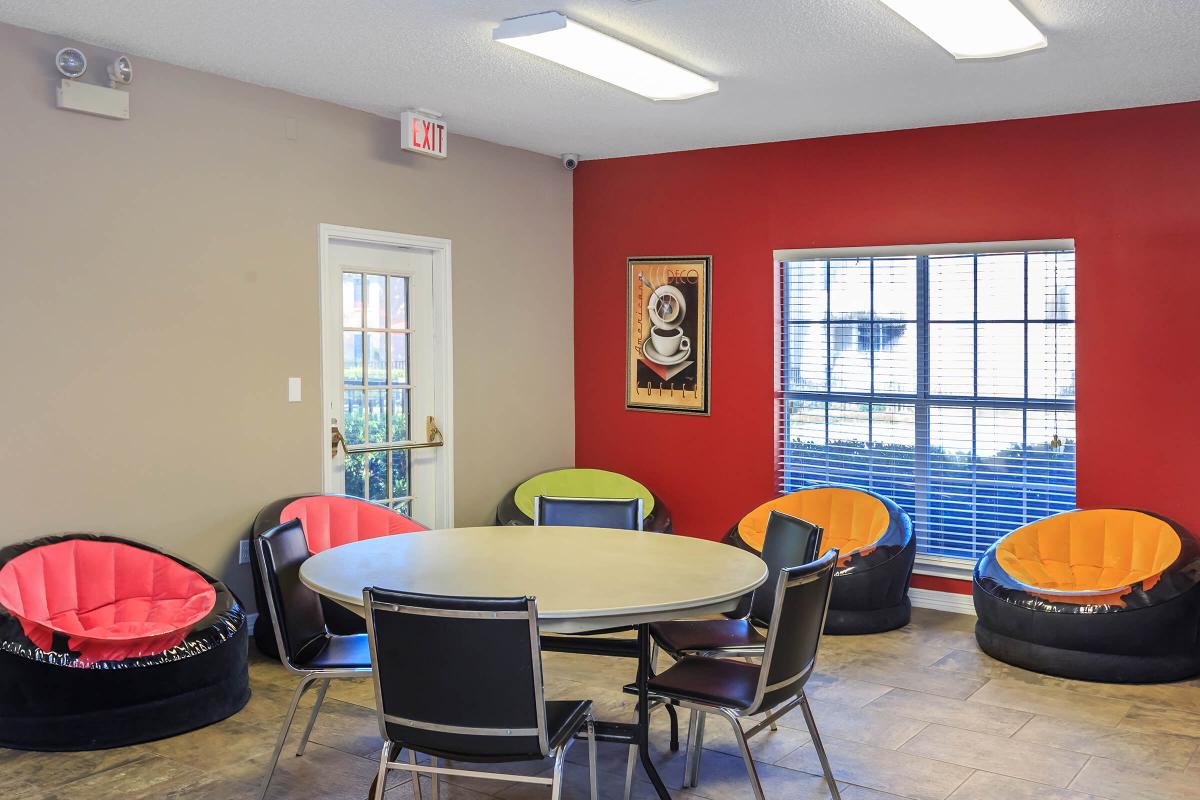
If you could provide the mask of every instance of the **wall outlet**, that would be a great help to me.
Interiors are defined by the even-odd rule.
[[[244,539],[239,541],[239,550],[238,563],[243,565],[250,563],[250,539]]]

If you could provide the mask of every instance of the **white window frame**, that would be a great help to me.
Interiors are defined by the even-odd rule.
[[[818,260],[985,254],[1036,251],[1076,250],[1075,240],[1071,238],[1056,239],[903,245],[891,245],[837,248],[782,249],[774,250],[773,268],[778,269],[781,262]],[[918,553],[914,573],[960,580],[972,579],[974,562],[963,559],[929,555]]]

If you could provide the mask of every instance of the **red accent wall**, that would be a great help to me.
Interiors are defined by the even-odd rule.
[[[670,504],[678,533],[717,538],[744,513],[772,495],[775,485],[775,249],[1074,238],[1077,252],[1078,499],[1081,506],[1126,506],[1150,509],[1200,531],[1200,102],[1109,112],[797,141],[585,162],[574,176],[576,464],[622,471],[642,481]],[[712,414],[708,418],[626,411],[623,406],[625,299],[623,262],[630,256],[713,255]]]

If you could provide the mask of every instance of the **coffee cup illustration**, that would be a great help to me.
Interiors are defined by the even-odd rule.
[[[660,355],[666,357],[674,356],[682,350],[685,351],[690,350],[690,340],[683,334],[681,329],[677,327],[669,328],[656,327],[651,329],[651,341],[656,352]]]

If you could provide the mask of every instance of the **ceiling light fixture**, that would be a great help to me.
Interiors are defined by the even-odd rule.
[[[634,46],[578,23],[557,12],[545,12],[506,20],[493,30],[494,40],[602,80],[654,100],[684,100],[718,91],[718,83]]]
[[[980,59],[1001,57],[1047,47],[1047,39],[1010,0],[880,0],[928,36],[958,59]]]

